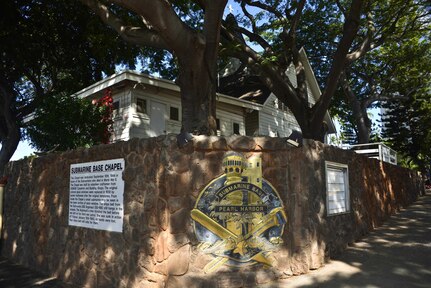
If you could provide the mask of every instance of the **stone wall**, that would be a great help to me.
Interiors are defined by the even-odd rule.
[[[299,148],[289,147],[283,139],[234,136],[228,138],[212,137],[196,137],[194,141],[179,150],[174,134],[150,139],[140,139],[66,152],[33,159],[12,162],[8,167],[9,181],[5,191],[4,224],[2,235],[1,254],[17,262],[83,287],[249,287],[317,269],[328,259],[381,223],[392,214],[413,202],[420,193],[420,179],[415,172],[312,141]],[[226,266],[211,274],[204,274],[203,267],[213,258],[201,252],[193,228],[190,213],[201,190],[213,179],[222,174],[222,157],[230,150],[241,152],[247,157],[257,153],[262,157],[263,175],[278,191],[286,208],[287,222],[283,236],[284,243],[278,251],[270,256],[276,265],[264,268],[259,264],[239,269]],[[125,181],[123,233],[118,233],[68,226],[69,172],[71,164],[111,159],[124,158],[126,167],[122,177]],[[348,164],[351,207],[351,213],[326,217],[325,161]]]

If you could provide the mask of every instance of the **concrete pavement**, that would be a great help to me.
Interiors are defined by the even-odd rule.
[[[68,285],[62,282],[54,277],[50,277],[43,274],[22,266],[14,263],[5,258],[0,256],[0,288],[25,288],[29,287],[36,288],[72,288],[73,286]]]
[[[420,288],[431,287],[431,191],[428,191],[427,195],[420,197],[418,201],[390,218],[384,225],[376,229],[366,237],[352,246],[338,258],[333,260],[322,268],[304,275],[292,277],[278,282],[260,286],[264,288],[276,288],[311,287],[320,288],[333,287],[354,288],[358,287],[375,288],[390,288],[395,287]],[[5,258],[0,257],[0,287],[5,288],[31,287],[46,288],[71,288],[71,287],[54,278],[45,276],[37,272],[13,263]]]
[[[299,287],[317,287],[321,288],[332,287],[355,288],[353,287],[382,288],[405,287],[420,288],[431,287],[431,190],[426,195],[419,198],[417,202],[393,216],[382,225],[376,229],[367,236],[347,249],[344,253],[321,268],[304,275],[292,277],[277,283],[267,285],[262,287],[284,287],[288,288]]]

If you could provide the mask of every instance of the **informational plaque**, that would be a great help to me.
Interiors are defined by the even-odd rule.
[[[74,164],[70,165],[70,188],[69,211],[69,225],[117,232],[122,232],[124,208],[123,205],[124,183],[122,176],[125,165],[124,159],[120,159]]]

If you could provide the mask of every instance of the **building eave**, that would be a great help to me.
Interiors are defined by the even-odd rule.
[[[322,94],[316,78],[310,63],[307,56],[304,48],[302,47],[299,52],[300,56],[301,63],[304,65],[306,75],[306,79],[309,81],[311,93],[313,96],[316,102],[320,99],[321,94]],[[336,133],[336,128],[334,123],[328,111],[325,114],[324,121],[327,123],[328,127],[328,134],[332,134]]]
[[[171,91],[180,93],[180,87],[172,81],[159,78],[151,76],[128,70],[125,70],[112,75],[89,86],[81,90],[73,95],[81,98],[85,98],[95,94],[108,88],[112,87],[125,81],[130,81],[135,83],[135,85],[150,85],[154,87],[164,88]],[[262,109],[262,105],[260,104],[230,96],[223,94],[217,93],[217,99],[219,102],[233,105],[242,107],[247,109],[260,110]]]

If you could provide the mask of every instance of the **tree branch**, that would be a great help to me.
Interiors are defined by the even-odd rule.
[[[347,15],[346,10],[344,8],[341,4],[339,0],[336,0],[337,7],[338,7],[346,19]]]
[[[346,58],[347,62],[346,64],[349,64],[365,55],[371,48],[371,45],[373,37],[375,32],[375,28],[371,19],[371,15],[372,14],[368,13],[367,18],[367,25],[368,27],[367,31],[367,35],[362,43],[359,48],[355,51],[348,54],[347,54]]]
[[[285,74],[285,71],[279,71],[273,68],[272,65],[263,63],[263,58],[249,47],[232,33],[226,29],[226,27],[222,26],[223,35],[227,41],[231,43],[235,43],[240,50],[236,52],[237,57],[244,63],[251,67],[255,65],[259,66],[261,72],[259,76],[265,84],[274,94],[279,95],[285,95],[287,94],[291,96],[288,100],[284,99],[285,103],[289,103],[291,110],[298,110],[302,103],[289,79]]]
[[[95,0],[79,0],[84,4],[90,8],[95,14],[99,16],[101,20],[112,28],[126,41],[133,44],[149,46],[156,48],[169,50],[167,44],[160,36],[156,31],[152,31],[149,29],[140,27],[136,27],[127,25],[111,11],[110,11],[108,7]]]
[[[325,90],[313,108],[314,112],[310,122],[315,124],[311,126],[317,126],[317,123],[321,123],[330,104],[330,102],[336,90],[339,77],[345,66],[346,56],[355,37],[359,28],[360,17],[363,1],[361,0],[353,0],[350,9],[348,17],[346,18],[343,30],[343,34],[336,51],[333,60],[327,79],[326,89]]]
[[[277,17],[281,19],[283,18],[283,14],[281,13],[276,9],[273,7],[277,7],[275,6],[267,5],[259,1],[255,1],[245,0],[241,2],[244,2],[250,6],[256,7],[274,14]]]

